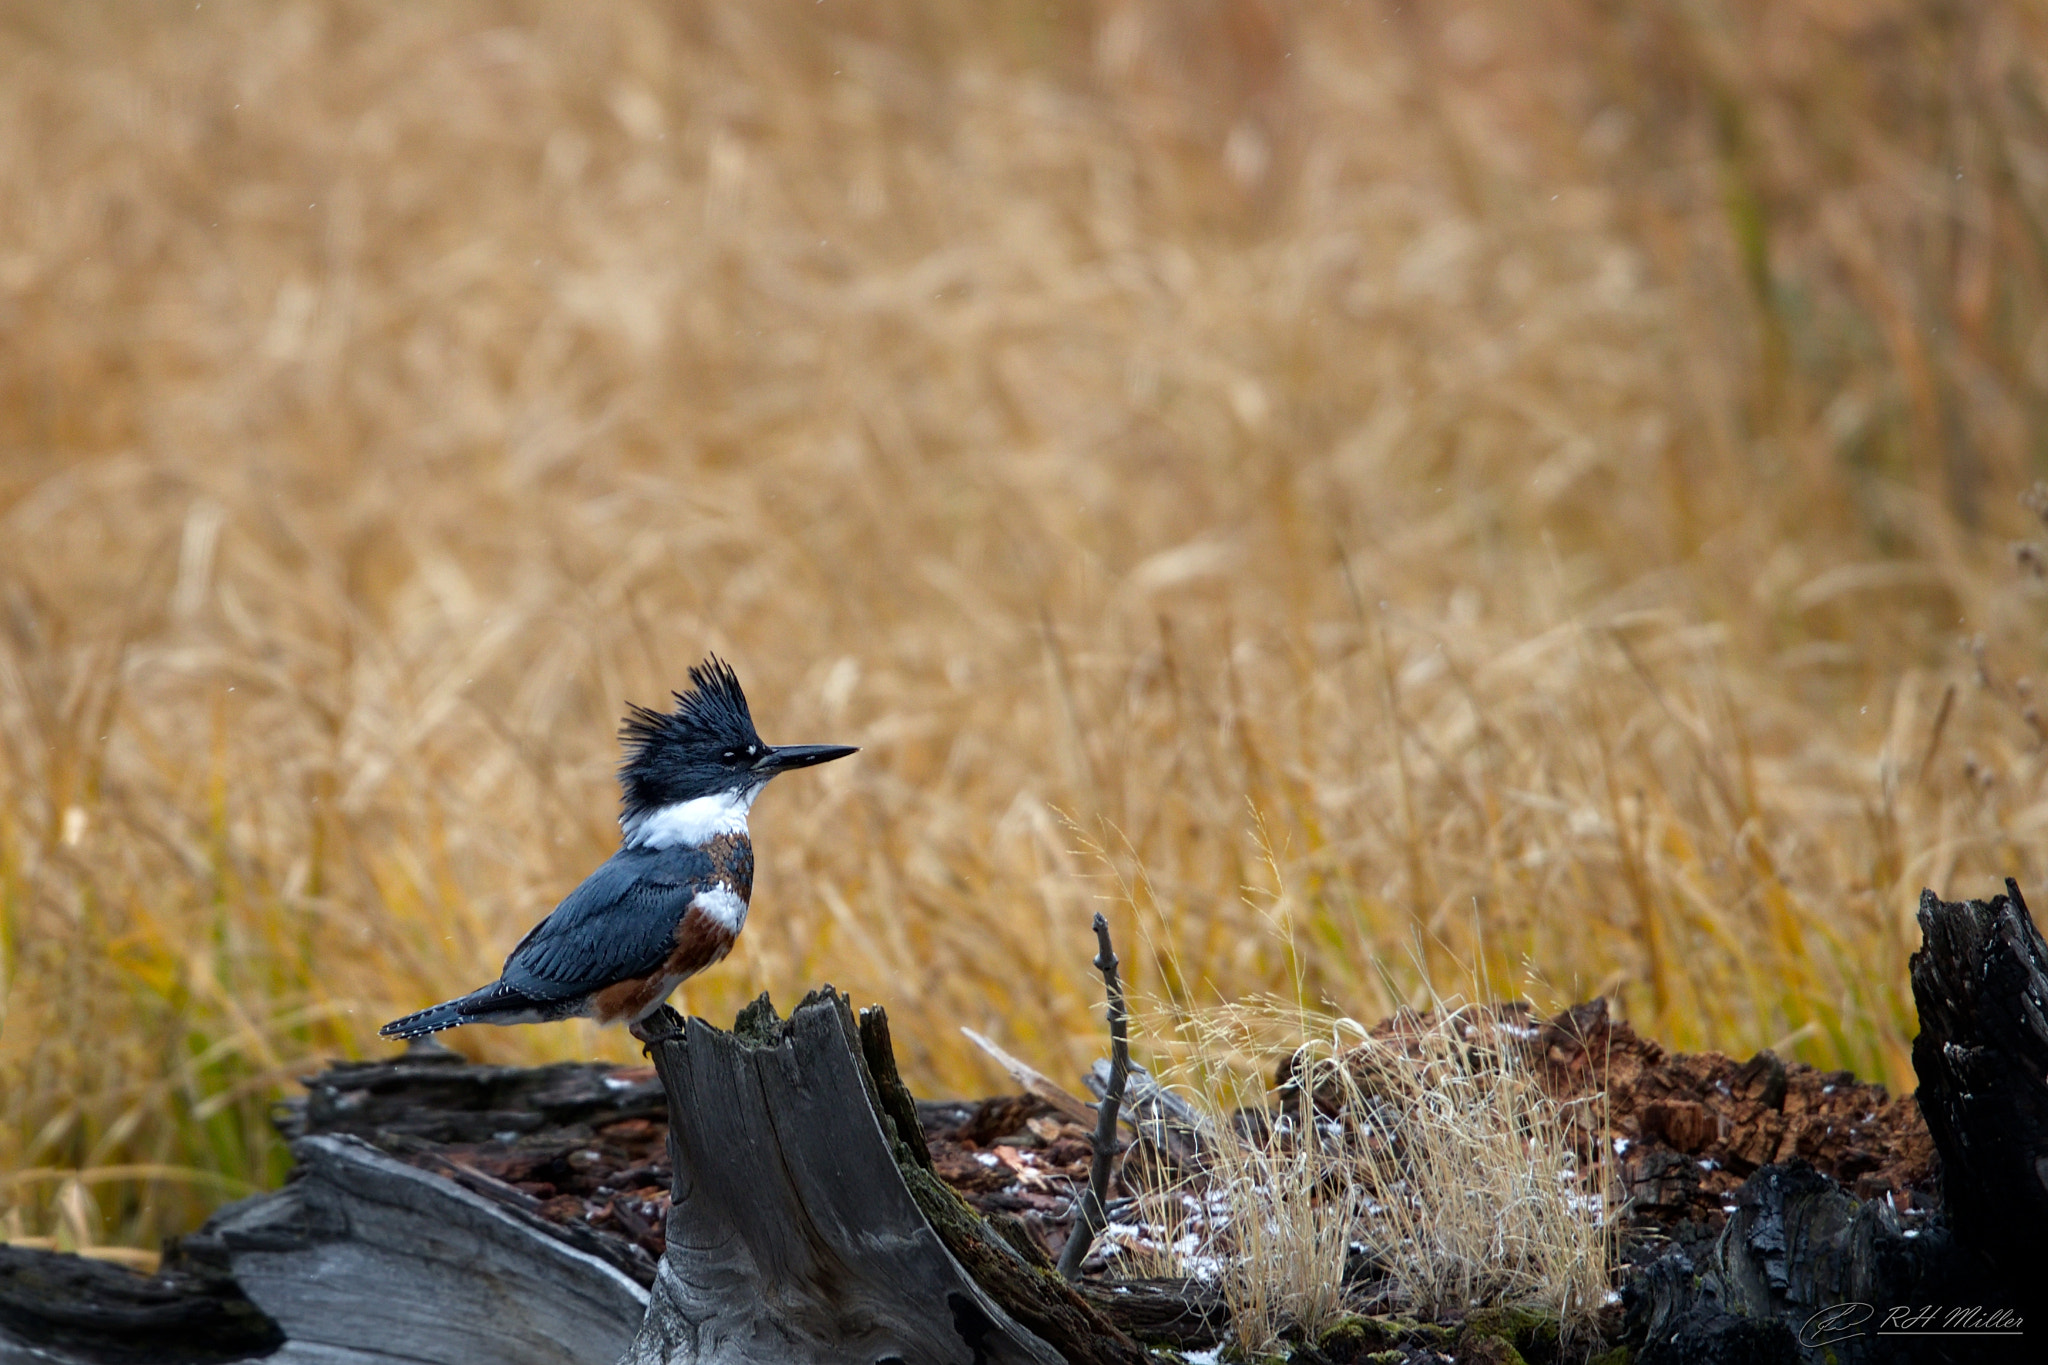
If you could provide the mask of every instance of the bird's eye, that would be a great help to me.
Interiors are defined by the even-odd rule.
[[[730,764],[736,761],[737,755],[734,750],[726,750],[721,756],[723,762]]]

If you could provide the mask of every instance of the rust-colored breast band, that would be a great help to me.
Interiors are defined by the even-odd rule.
[[[742,832],[717,835],[707,843],[704,850],[711,862],[714,875],[729,886],[743,901],[750,901],[754,877],[754,859],[750,838]]]

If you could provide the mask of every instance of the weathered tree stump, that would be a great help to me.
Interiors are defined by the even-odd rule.
[[[1922,1028],[1913,1049],[1920,1108],[1941,1156],[1943,1200],[1959,1246],[1982,1257],[2007,1286],[2048,1286],[2048,1090],[2048,946],[2032,920],[2016,884],[2008,878],[2006,894],[1987,901],[1946,903],[1924,890],[1918,915],[1924,947],[1911,958],[1911,979]]]
[[[988,1226],[919,1165],[914,1109],[898,1084],[879,1015],[866,1032],[874,1064],[863,1057],[863,1034],[843,997],[828,988],[809,996],[784,1023],[763,999],[741,1015],[732,1033],[670,1015],[671,1032],[650,1048],[668,1098],[675,1183],[666,1246],[643,1325],[620,1365],[765,1365],[769,1362],[1043,1365],[1065,1360],[1139,1361],[1144,1355],[1076,1298],[1045,1288],[1058,1278]]]

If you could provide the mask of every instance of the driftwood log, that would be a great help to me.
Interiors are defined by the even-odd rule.
[[[260,1358],[273,1365],[610,1365],[628,1345],[645,1311],[646,1292],[617,1266],[569,1244],[552,1225],[384,1154],[354,1137],[321,1135],[293,1143],[297,1169],[285,1189],[229,1205],[179,1246],[172,1272],[152,1280],[73,1258],[21,1252],[0,1256],[0,1364],[201,1365]]]
[[[517,1359],[535,1365],[583,1365],[615,1360],[626,1346],[647,1299],[644,1291],[617,1268],[562,1241],[551,1228],[347,1137],[317,1136],[294,1143],[295,1179],[278,1194],[244,1202],[215,1217],[187,1253],[226,1265],[247,1296],[282,1329],[288,1344],[270,1359],[277,1365],[414,1365],[421,1361],[466,1365]]]
[[[897,1078],[884,1016],[872,1009],[861,1027],[844,998],[829,988],[808,997],[785,1022],[778,1020],[764,998],[740,1016],[732,1033],[671,1016],[669,1033],[650,1048],[668,1096],[674,1189],[665,1250],[644,1322],[621,1365],[765,1365],[769,1362],[965,1365],[969,1362],[1141,1361],[1144,1354],[1080,1300],[1027,1248],[996,1234],[929,1171],[913,1104]]]

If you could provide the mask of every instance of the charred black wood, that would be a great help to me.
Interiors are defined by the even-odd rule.
[[[196,1267],[175,1268],[149,1278],[98,1260],[0,1244],[0,1365],[31,1361],[109,1365],[217,1365],[270,1355],[285,1343],[285,1335],[225,1272]]]
[[[2048,1106],[2048,949],[2013,880],[2006,880],[2006,893],[1986,901],[1944,902],[1924,891],[1918,912],[1924,947],[1911,958],[1911,978],[1922,1027],[1913,1049],[1920,1107],[1940,1156],[1943,1200],[1959,1246],[1981,1258],[2008,1288],[2048,1284]]]
[[[1861,1200],[1802,1162],[1763,1166],[1736,1193],[1727,1223],[1712,1244],[1674,1251],[1645,1269],[1626,1290],[1632,1339],[1641,1345],[1640,1363],[1837,1361],[1841,1365],[2013,1361],[2039,1358],[2038,1331],[2030,1354],[2025,1319],[2048,1276],[2048,1133],[2048,948],[2032,921],[2017,886],[2008,880],[2006,895],[1952,904],[1924,892],[1919,915],[1924,944],[1910,964],[1921,1029],[1913,1050],[1920,1106],[1941,1161],[1942,1209],[1901,1213],[1890,1198]],[[1774,1059],[1752,1064],[1758,1085],[1772,1086]]]
[[[306,1098],[279,1106],[276,1123],[288,1139],[323,1133],[356,1136],[388,1148],[404,1137],[431,1144],[477,1143],[537,1132],[563,1133],[633,1118],[661,1118],[666,1104],[657,1079],[623,1074],[618,1066],[572,1063],[530,1068],[476,1065],[430,1039],[417,1042],[395,1060],[336,1064],[304,1081]]]
[[[1890,1311],[1901,1306],[1948,1303],[1961,1291],[1948,1238],[1937,1221],[1902,1217],[1886,1200],[1859,1200],[1803,1161],[1763,1167],[1735,1193],[1735,1209],[1718,1238],[1693,1254],[1673,1253],[1628,1289],[1632,1335],[1643,1343],[1640,1365],[1703,1361],[1799,1362],[1828,1360],[1843,1365],[1995,1360],[2002,1338],[1906,1340],[1879,1334]]]

